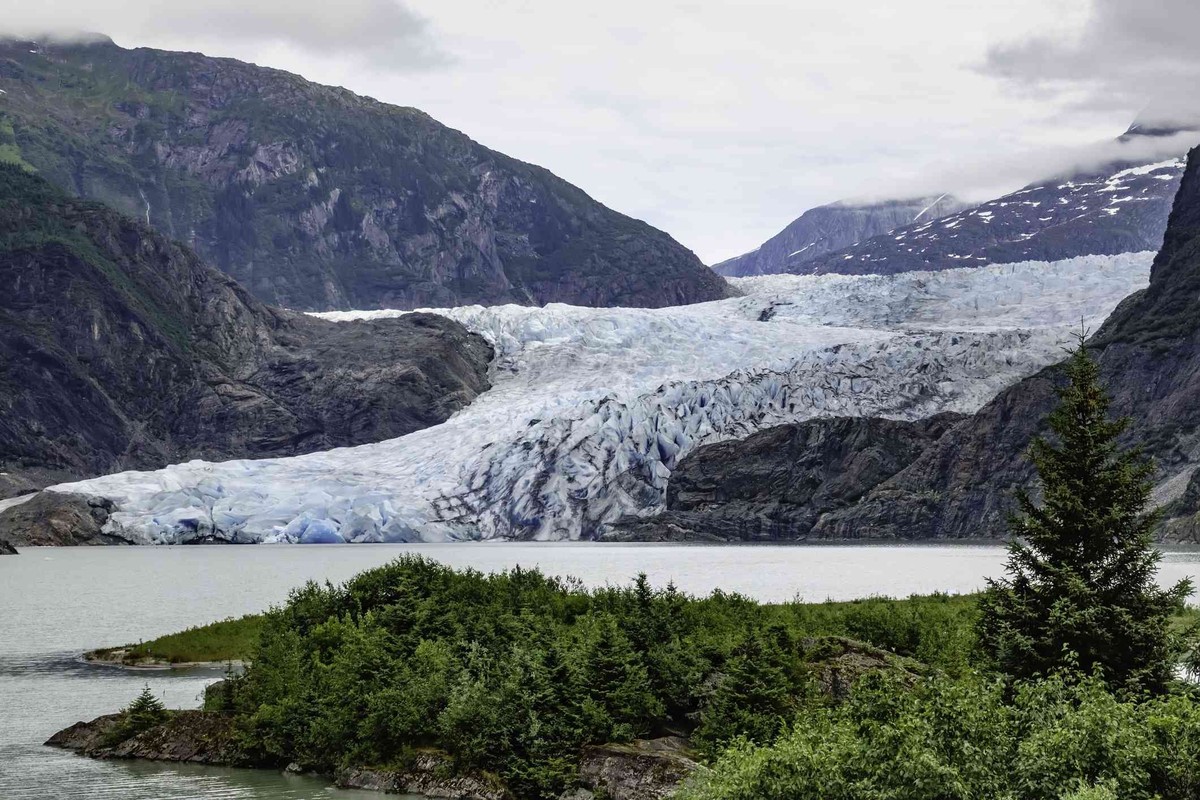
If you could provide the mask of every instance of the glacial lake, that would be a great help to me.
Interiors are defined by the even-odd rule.
[[[134,642],[235,615],[259,611],[285,600],[290,589],[310,579],[338,581],[412,551],[452,565],[490,571],[520,565],[578,577],[589,584],[626,583],[643,571],[656,586],[672,581],[683,591],[703,595],[718,587],[766,601],[848,599],[875,595],[906,596],[915,593],[972,591],[1003,571],[1004,549],[999,545],[807,545],[485,544],[95,548],[27,548],[17,557],[0,557],[0,798],[7,800],[58,800],[68,798],[147,800],[231,798],[355,800],[382,797],[374,793],[340,791],[319,780],[269,772],[89,760],[40,744],[66,725],[117,710],[147,685],[173,707],[196,707],[203,685],[221,676],[219,671],[134,671],[83,664],[78,657],[86,649]],[[1167,550],[1159,576],[1165,582],[1200,576],[1200,549]]]

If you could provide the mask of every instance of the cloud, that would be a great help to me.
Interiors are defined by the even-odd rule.
[[[1196,32],[1200,27],[1200,4],[1194,0],[1093,0],[1084,24],[1073,34],[1038,37],[990,48],[983,69],[1035,94],[1056,97],[1075,108],[1103,110],[1143,106],[1139,119],[1147,125],[1190,123],[1200,120],[1200,49],[1196,45]]]
[[[961,199],[976,202],[993,199],[1030,184],[1061,177],[1100,174],[1126,165],[1151,163],[1182,157],[1193,147],[1200,145],[1200,131],[1185,131],[1176,134],[1157,136],[1128,136],[1080,146],[1046,147],[969,159],[930,169],[918,179],[893,186],[880,186],[880,192],[854,198],[858,202],[889,199],[899,195],[920,197],[949,190]]]
[[[129,3],[124,0],[50,0],[22,4],[9,10],[0,22],[1,33],[31,38],[79,38],[81,31],[102,31],[127,46],[140,46],[154,41],[177,47],[189,40],[198,44],[188,49],[210,48],[215,42],[225,47],[251,46],[260,48],[283,47],[321,58],[339,57],[388,69],[422,69],[446,63],[449,59],[433,39],[425,19],[396,0],[174,0],[169,3]]]

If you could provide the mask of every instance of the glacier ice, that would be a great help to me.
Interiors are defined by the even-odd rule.
[[[51,488],[110,497],[118,506],[108,525],[144,542],[173,543],[208,535],[235,541],[358,542],[516,538],[541,540],[591,538],[617,517],[652,513],[661,503],[673,466],[699,444],[745,436],[761,428],[822,415],[871,415],[910,420],[946,410],[972,412],[1012,382],[1058,360],[1081,325],[1094,328],[1127,294],[1146,286],[1152,252],[879,276],[773,275],[735,280],[744,297],[664,309],[498,306],[431,310],[459,321],[494,343],[493,388],[442,425],[380,443],[286,458],[184,463],[151,472],[126,472]],[[332,321],[398,315],[399,311],[322,313]]]

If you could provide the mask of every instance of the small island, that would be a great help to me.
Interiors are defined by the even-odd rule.
[[[784,729],[788,715],[808,703],[838,703],[863,674],[886,673],[907,685],[945,670],[958,674],[966,662],[976,598],[939,595],[905,600],[873,599],[851,602],[763,604],[722,592],[701,600],[639,579],[629,587],[588,590],[575,581],[520,569],[496,575],[457,571],[418,557],[406,557],[335,588],[310,584],[294,593],[288,606],[260,615],[221,621],[139,644],[90,652],[87,660],[136,668],[241,663],[249,668],[209,687],[203,709],[138,716],[144,696],[125,710],[62,730],[47,743],[101,758],[133,758],[297,770],[327,775],[342,786],[453,797],[666,797],[728,743],[749,732],[762,737]],[[291,693],[316,691],[311,720]]]

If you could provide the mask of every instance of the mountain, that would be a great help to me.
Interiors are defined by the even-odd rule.
[[[83,44],[0,41],[0,159],[25,163],[79,197],[100,200],[191,246],[206,262],[235,277],[261,301],[295,309],[398,308],[502,303],[656,307],[717,299],[731,295],[728,285],[666,233],[609,209],[546,170],[492,151],[412,108],[396,107],[276,70],[200,54],[122,48],[103,38]]]
[[[822,515],[850,505],[908,464],[962,418],[961,414],[945,413],[910,421],[865,417],[825,417],[764,429],[745,438],[704,445],[682,460],[671,475],[662,512],[652,517],[632,517],[617,524],[603,537],[607,540],[734,540],[767,541],[804,539]]]
[[[795,271],[817,258],[903,226],[933,220],[964,208],[965,204],[946,193],[940,196],[903,200],[892,200],[863,204],[840,202],[822,206],[808,210],[756,250],[714,265],[713,270],[726,277],[739,277]]]
[[[808,274],[890,274],[913,270],[936,270],[984,264],[1019,262],[1029,260],[1053,261],[1085,255],[1158,250],[1184,165],[1182,150],[1178,158],[1167,158],[1147,163],[1129,162],[1116,163],[1084,173],[1038,182],[999,198],[932,220],[922,220],[803,263],[789,264],[787,271]],[[1121,138],[1163,135],[1158,131],[1139,133],[1137,129]]]
[[[0,165],[0,320],[0,472],[33,475],[32,484],[134,468],[150,468],[197,457],[220,459],[301,453],[392,438],[443,421],[487,388],[491,346],[448,318],[422,314],[340,325],[263,305],[229,277],[204,265],[191,250],[98,203],[78,200],[18,166]]]
[[[1160,251],[1155,259],[1148,288],[1123,301],[1087,344],[1101,366],[1103,381],[1113,397],[1113,412],[1133,418],[1124,443],[1142,446],[1158,465],[1156,501],[1163,505],[1166,519],[1162,532],[1166,538],[1200,540],[1200,432],[1200,184],[1200,150],[1191,151]],[[952,429],[904,469],[869,494],[862,502],[822,520],[815,533],[833,537],[869,535],[904,538],[999,536],[1005,532],[1005,516],[1013,508],[1012,491],[1029,484],[1034,475],[1024,453],[1032,437],[1044,431],[1044,418],[1055,402],[1053,390],[1062,380],[1053,367],[1008,389],[973,416]]]

